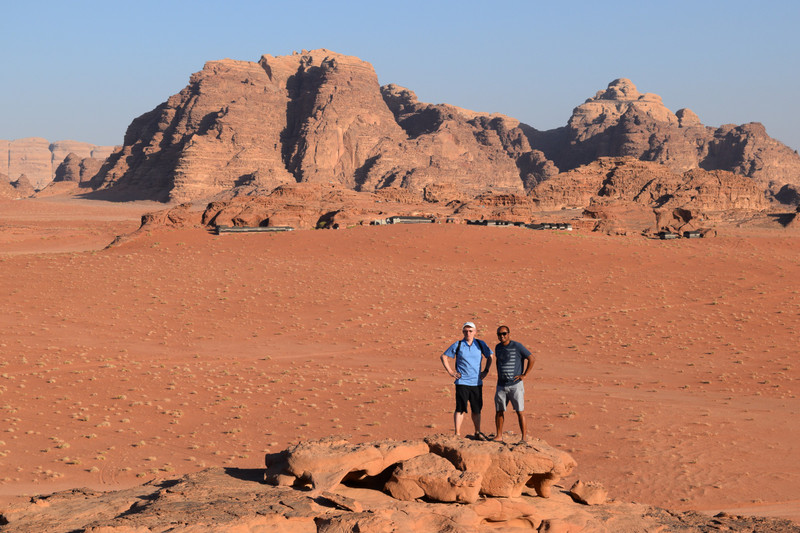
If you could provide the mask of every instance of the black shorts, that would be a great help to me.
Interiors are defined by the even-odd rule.
[[[482,389],[482,385],[472,386],[455,384],[455,397],[456,403],[455,412],[460,413],[467,413],[467,404],[469,404],[471,412],[478,415],[481,412],[483,403]]]

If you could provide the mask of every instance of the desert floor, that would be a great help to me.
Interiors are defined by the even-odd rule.
[[[102,249],[118,234],[136,230],[140,215],[159,206],[53,198],[0,203],[0,501],[72,487],[118,488],[213,466],[262,467],[263,454],[302,440],[344,433],[356,441],[415,438],[452,430],[453,386],[438,357],[458,337],[464,320],[476,321],[479,336],[495,346],[495,328],[502,323],[538,357],[526,384],[530,434],[573,454],[579,468],[561,484],[568,487],[577,479],[602,482],[613,498],[679,509],[727,510],[800,519],[800,439],[797,348],[800,314],[800,234],[725,232],[713,239],[663,241],[585,233],[452,225],[358,227],[345,230],[215,236],[202,229],[160,230],[109,250]],[[492,433],[494,369],[485,388],[484,432]],[[516,418],[509,412],[505,429],[517,432]]]

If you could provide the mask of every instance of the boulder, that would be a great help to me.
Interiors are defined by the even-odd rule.
[[[435,501],[471,503],[477,501],[481,487],[481,477],[479,473],[458,471],[447,459],[431,453],[427,453],[402,462],[395,467],[389,480],[385,486],[385,490],[393,497],[400,500],[412,500],[425,497]]]
[[[480,473],[482,476],[480,493],[487,496],[506,497],[519,497],[527,487],[534,488],[538,496],[549,498],[551,488],[561,477],[569,475],[576,466],[576,462],[569,454],[551,447],[543,441],[538,440],[510,445],[499,442],[470,441],[451,435],[440,434],[425,438],[431,452],[446,458],[459,470]]]
[[[295,484],[310,484],[315,494],[331,489],[346,479],[355,480],[378,475],[396,463],[427,453],[429,447],[422,441],[382,441],[366,444],[351,444],[343,439],[329,438],[316,441],[305,441],[289,448],[282,455],[269,454],[264,458],[268,469],[267,481],[274,484],[285,484],[288,475],[297,478]]]
[[[607,491],[600,483],[591,481],[585,483],[578,479],[569,490],[569,494],[574,500],[587,505],[596,505],[606,503],[607,497]]]

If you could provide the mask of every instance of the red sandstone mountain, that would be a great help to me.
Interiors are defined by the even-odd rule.
[[[674,114],[664,106],[659,96],[651,93],[641,94],[629,79],[614,80],[605,91],[601,91],[576,108],[566,127],[551,131],[533,134],[533,146],[542,150],[563,172],[605,156],[631,156],[642,160],[662,163],[679,172],[697,168],[708,170],[724,170],[752,178],[755,183],[775,194],[786,184],[800,185],[800,156],[787,146],[768,136],[764,127],[759,123],[751,123],[738,126],[729,124],[716,128],[704,126],[695,113],[688,109],[681,109]]]
[[[228,60],[212,61],[191,77],[188,87],[130,124],[123,144],[98,168],[108,149],[67,141],[50,144],[42,138],[0,142],[9,155],[1,170],[13,179],[24,166],[35,188],[40,189],[54,176],[54,183],[40,194],[53,194],[90,186],[117,197],[180,201],[204,199],[235,189],[268,192],[281,185],[295,183],[335,183],[360,192],[401,188],[446,200],[475,198],[486,193],[520,195],[559,175],[559,179],[535,193],[543,206],[558,196],[582,198],[580,176],[569,172],[603,157],[629,157],[662,164],[679,176],[691,169],[722,170],[746,177],[780,201],[794,203],[793,191],[800,187],[800,155],[768,136],[760,123],[706,127],[688,108],[671,113],[656,94],[641,94],[629,80],[620,78],[576,108],[566,127],[541,132],[512,118],[471,111],[444,104],[421,104],[412,91],[395,85],[380,86],[370,63],[322,49],[279,57],[264,55],[258,63]],[[727,200],[723,196],[708,201],[714,205]]]
[[[358,191],[400,187],[419,190],[432,183],[452,183],[473,194],[493,187],[522,193],[527,185],[556,172],[543,156],[532,151],[516,120],[477,113],[449,106],[420,104],[412,92],[391,85],[381,90],[372,66],[356,58],[322,50],[282,57],[263,56],[259,63],[227,60],[208,62],[185,89],[154,110],[134,120],[128,130],[123,148],[112,156],[95,181],[97,187],[131,195],[181,201],[209,196],[244,184],[270,189],[285,183],[303,182],[338,183]]]
[[[208,62],[202,70],[192,76],[188,87],[155,109],[134,120],[128,130],[123,147],[112,156],[93,182],[97,188],[128,196],[180,201],[204,198],[244,185],[268,191],[284,183],[337,183],[360,192],[399,187],[419,191],[434,185],[473,197],[485,192],[522,194],[565,170],[570,170],[604,156],[628,156],[664,164],[677,173],[692,169],[725,170],[749,177],[761,187],[777,192],[781,186],[800,180],[800,157],[787,147],[767,136],[762,126],[754,124],[708,128],[690,110],[669,111],[655,94],[640,94],[629,80],[619,79],[575,110],[566,128],[540,132],[509,117],[475,112],[450,106],[420,103],[412,91],[395,85],[379,87],[373,67],[362,60],[321,49],[283,57],[263,56],[258,63],[226,60]]]

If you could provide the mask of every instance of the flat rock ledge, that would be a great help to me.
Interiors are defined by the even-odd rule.
[[[199,532],[343,533],[352,531],[371,532],[460,533],[536,531],[543,532],[742,531],[800,532],[800,526],[785,520],[669,511],[638,504],[607,501],[590,506],[576,501],[557,481],[576,467],[574,459],[540,441],[517,445],[473,441],[437,434],[421,441],[384,441],[354,445],[341,438],[305,442],[265,457],[267,469],[211,468],[176,479],[110,492],[76,489],[36,497],[0,510],[0,529],[4,532],[77,532],[100,533]],[[491,496],[489,492],[506,492],[513,496]],[[542,479],[549,497],[542,495]]]

